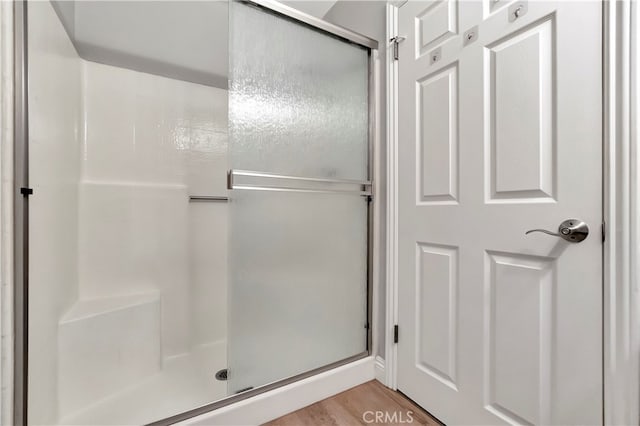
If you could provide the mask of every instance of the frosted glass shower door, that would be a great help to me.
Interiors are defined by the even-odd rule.
[[[369,50],[261,8],[236,1],[230,3],[229,158],[230,162],[229,311],[229,392],[233,394],[306,372],[366,352],[367,338],[367,272],[369,164],[368,123]]]

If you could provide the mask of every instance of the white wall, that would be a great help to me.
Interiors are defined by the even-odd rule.
[[[30,410],[30,421],[34,424],[52,424],[57,414],[57,350],[58,319],[76,299],[78,278],[77,261],[78,182],[80,177],[80,144],[79,133],[81,129],[81,62],[49,2],[34,2],[29,4],[30,22],[38,23],[29,27],[30,153],[30,183],[35,193],[30,202],[30,296],[29,405],[37,409]]]

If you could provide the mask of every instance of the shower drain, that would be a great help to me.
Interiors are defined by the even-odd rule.
[[[222,381],[226,381],[227,379],[227,373],[228,375],[227,369],[223,369],[216,372],[215,377],[217,380]]]

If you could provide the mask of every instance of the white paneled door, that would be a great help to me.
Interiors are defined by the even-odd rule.
[[[602,62],[602,5],[597,2],[556,2],[464,1],[409,1],[399,8],[399,35],[406,37],[399,48],[399,210],[398,214],[399,306],[398,388],[446,424],[597,424],[602,422]],[[526,230],[540,228],[555,232],[565,219],[582,220],[589,226],[589,236],[581,242],[556,236],[538,232],[525,235]]]

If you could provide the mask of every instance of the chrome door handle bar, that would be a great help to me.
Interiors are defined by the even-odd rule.
[[[589,233],[589,229],[586,223],[578,219],[568,219],[563,221],[558,228],[558,232],[556,233],[543,229],[533,229],[525,232],[525,235],[535,232],[541,232],[553,236],[559,237],[571,243],[578,243],[586,239]]]

